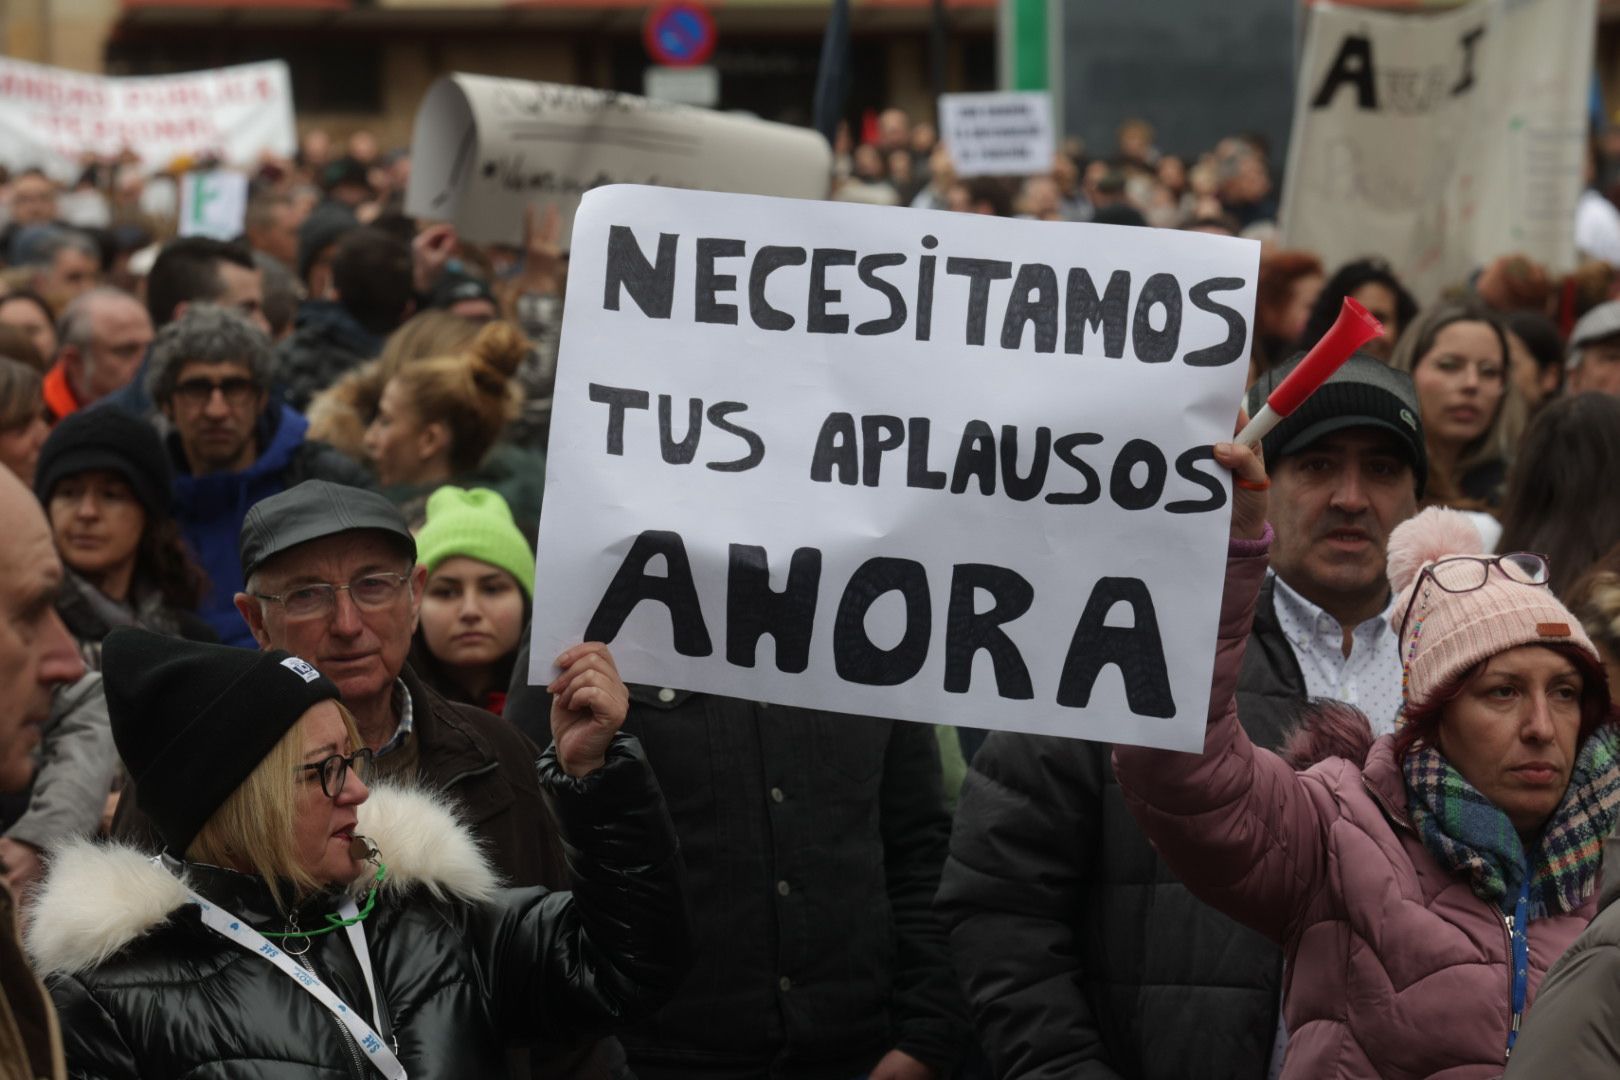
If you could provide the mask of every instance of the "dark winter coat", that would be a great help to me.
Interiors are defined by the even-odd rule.
[[[286,406],[272,403],[261,417],[256,434],[259,452],[253,464],[240,471],[193,476],[176,433],[169,435],[170,454],[175,466],[175,516],[193,553],[213,585],[198,611],[226,644],[250,648],[257,647],[233,600],[243,586],[239,548],[240,528],[248,510],[256,503],[310,478],[352,486],[372,488],[371,477],[359,464],[320,443],[306,440],[307,420]]]
[[[293,409],[303,412],[315,394],[334,384],[346,373],[380,353],[384,339],[366,329],[341,303],[330,301],[305,301],[295,315],[295,332],[278,347],[277,381]]]
[[[869,1070],[889,1050],[899,1048],[950,1076],[966,1037],[966,1011],[950,968],[943,931],[930,909],[948,839],[936,736],[929,725],[852,716],[634,685],[627,729],[640,738],[669,803],[687,862],[696,954],[693,972],[673,1002],[620,1036],[640,1080],[849,1080]],[[505,716],[518,724],[540,724],[546,714],[544,688],[521,686],[527,655],[519,661]]]
[[[471,835],[431,796],[380,788],[361,809],[360,828],[377,846],[390,876],[364,926],[380,1000],[383,1031],[413,1080],[505,1076],[507,1042],[571,1039],[627,1022],[665,1001],[685,974],[690,952],[678,845],[656,784],[634,739],[619,739],[602,770],[582,779],[569,778],[549,752],[540,769],[574,856],[569,865],[571,893],[497,888],[495,876]],[[274,965],[206,928],[170,868],[131,849],[83,845],[57,857],[30,932],[29,945],[61,1014],[70,1072],[73,1077],[202,1077],[250,1080],[317,1076],[372,1080],[348,1033],[326,1009]],[[194,890],[261,930],[288,930],[261,879],[220,869],[175,864]],[[313,936],[303,961],[348,1004],[369,1018],[374,1011],[346,934]],[[299,906],[297,926],[318,925],[339,899],[329,891]]]
[[[1076,1078],[1151,1080],[1265,1080],[1276,1031],[1281,991],[1281,949],[1194,898],[1165,866],[1127,811],[1106,744],[995,732],[975,757],[962,790],[936,908],[950,927],[952,952],[985,1050],[1000,1080]],[[1276,748],[1307,698],[1303,675],[1274,614],[1271,581],[1266,582],[1239,684],[1240,718],[1258,744]]]

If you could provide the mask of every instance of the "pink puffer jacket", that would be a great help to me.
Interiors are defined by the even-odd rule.
[[[1229,561],[1205,750],[1202,756],[1121,746],[1114,751],[1115,770],[1132,812],[1175,873],[1204,901],[1283,944],[1287,961],[1284,1012],[1290,1035],[1283,1080],[1338,1078],[1488,1078],[1502,1075],[1511,1016],[1509,932],[1504,917],[1431,857],[1409,821],[1404,783],[1388,736],[1376,741],[1363,768],[1337,757],[1298,774],[1274,754],[1254,747],[1235,718],[1234,691],[1266,558],[1233,556]],[[1549,968],[1596,914],[1596,896],[1575,913],[1534,921],[1529,930],[1529,1001]]]

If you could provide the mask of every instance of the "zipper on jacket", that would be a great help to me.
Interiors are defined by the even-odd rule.
[[[345,1025],[335,1017],[330,1018],[337,1029],[349,1063],[353,1080],[368,1080],[369,1074],[359,1048]],[[325,983],[327,978],[314,962],[312,953],[297,957],[300,962]]]
[[[1513,940],[1514,932],[1514,918],[1487,904],[1503,926],[1506,946],[1510,1017],[1509,1036],[1505,1046],[1504,1063],[1510,1057],[1513,1044],[1522,1023],[1523,1012],[1513,1009],[1513,989],[1515,977],[1515,960]],[[1379,791],[1363,776],[1364,787],[1391,823],[1415,836],[1419,835],[1415,827],[1410,822],[1397,816]]]
[[[1509,1035],[1504,1054],[1504,1064],[1510,1058],[1514,1040],[1521,1023],[1522,1015],[1512,1009],[1514,974],[1514,950],[1513,943],[1514,923],[1513,916],[1499,912],[1497,913],[1505,929],[1508,961],[1510,1020]]]

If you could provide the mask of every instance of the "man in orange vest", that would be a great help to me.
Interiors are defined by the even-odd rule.
[[[59,320],[60,343],[55,363],[44,379],[43,392],[52,423],[128,385],[138,371],[154,336],[152,321],[144,306],[134,296],[114,288],[101,286],[81,296],[68,305]]]

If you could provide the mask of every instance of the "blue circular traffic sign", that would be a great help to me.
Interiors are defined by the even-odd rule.
[[[671,66],[692,66],[704,63],[712,54],[715,43],[715,30],[712,17],[705,7],[689,0],[661,3],[650,11],[644,24],[644,43],[649,54],[656,62]]]

